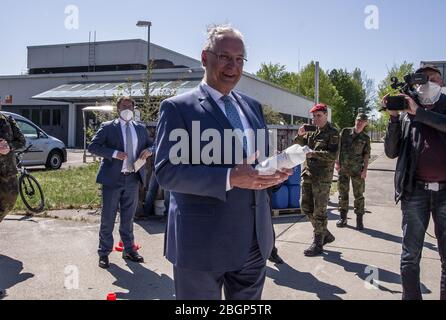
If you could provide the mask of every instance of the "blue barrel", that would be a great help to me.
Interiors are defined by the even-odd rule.
[[[300,185],[301,183],[301,165],[294,167],[294,174],[290,176],[286,182],[287,185],[289,186],[293,186]]]
[[[273,193],[272,196],[272,205],[273,209],[284,209],[288,208],[289,196],[288,186],[284,184],[283,184],[280,189]]]
[[[300,195],[301,189],[299,185],[295,185],[297,186],[288,186],[289,194],[289,208],[300,208]]]

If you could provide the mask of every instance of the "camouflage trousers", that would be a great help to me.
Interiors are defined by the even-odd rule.
[[[302,192],[301,209],[303,213],[307,216],[312,224],[314,231],[314,235],[321,235],[325,236],[327,233],[327,208],[330,194],[331,182],[315,182],[311,183],[304,180],[302,187]]]
[[[0,223],[4,219],[7,214],[11,211],[15,204],[18,194],[18,180],[16,175],[9,176],[0,176]]]
[[[349,207],[349,195],[350,181],[351,179],[354,198],[354,210],[355,214],[359,215],[363,215],[365,211],[365,200],[364,196],[365,186],[365,179],[362,179],[360,175],[353,175],[347,172],[341,172],[339,173],[338,182],[339,202],[338,206],[339,208],[339,212],[348,213]]]

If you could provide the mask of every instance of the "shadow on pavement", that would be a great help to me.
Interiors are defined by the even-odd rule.
[[[286,214],[281,215],[272,219],[274,225],[275,224],[287,224],[292,223],[309,222],[309,221],[306,215],[302,213],[303,214],[287,216]],[[339,215],[334,213],[334,212],[338,210],[334,208],[328,208],[327,211],[328,220],[331,221],[335,220],[339,220]]]
[[[144,267],[145,265],[128,261],[127,265],[131,271],[125,270],[114,264],[110,264],[110,266],[107,270],[117,279],[113,284],[123,289],[128,290],[128,293],[120,292],[116,292],[117,298],[119,299],[132,300],[155,300],[153,299],[170,300],[175,299],[174,294],[174,280],[165,274],[160,275]]]
[[[27,280],[30,278],[34,277],[34,274],[28,273],[21,273],[23,269],[23,264],[22,262],[0,254],[0,288],[5,290],[11,288],[17,284]]]
[[[372,283],[373,272],[371,268],[374,266],[349,261],[342,258],[342,253],[337,251],[324,250],[325,254],[323,255],[323,259],[328,262],[338,265],[344,268],[344,270],[348,272],[353,273],[365,282]],[[379,290],[391,293],[392,294],[401,294],[401,291],[395,291],[385,287],[382,284],[382,282],[398,284],[401,285],[401,278],[399,274],[380,268],[378,268],[377,280],[379,283],[374,284]],[[432,292],[423,284],[421,284],[421,289],[423,293],[427,294]]]
[[[316,294],[319,299],[324,300],[340,300],[342,299],[335,294],[345,294],[346,292],[342,289],[336,286],[320,281],[309,272],[301,272],[284,263],[279,265],[274,265],[279,269],[277,270],[267,266],[267,277],[271,278],[276,285],[293,289],[299,291],[303,291]]]
[[[377,230],[365,227],[361,232],[375,238],[378,238],[383,240],[390,241],[400,244],[402,244],[402,237],[391,234]],[[437,246],[431,243],[425,242],[424,247],[436,252],[438,252],[438,250]],[[346,228],[351,229],[355,229],[353,226],[347,225]]]
[[[167,218],[163,216],[164,217],[155,217],[157,216],[146,219],[135,219],[134,223],[138,225],[144,229],[148,234],[152,235],[165,233],[166,229],[166,226]]]
[[[6,218],[3,220],[8,221],[23,221],[28,222],[37,223],[39,222],[33,219],[34,216],[31,214],[27,214],[19,218]]]

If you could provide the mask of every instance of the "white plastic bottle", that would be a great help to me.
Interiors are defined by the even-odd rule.
[[[256,166],[256,170],[258,170],[260,175],[268,175],[273,174],[276,170],[281,169],[290,169],[295,167],[303,163],[306,159],[306,154],[313,151],[307,146],[302,146],[295,144],[285,150],[281,153],[271,157],[265,160]]]

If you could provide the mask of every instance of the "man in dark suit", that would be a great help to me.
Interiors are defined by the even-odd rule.
[[[146,160],[151,154],[149,148],[151,144],[145,126],[133,121],[133,112],[135,103],[130,97],[121,97],[117,104],[119,119],[103,123],[91,142],[88,151],[103,158],[97,176],[97,183],[102,184],[102,213],[99,240],[99,266],[104,269],[109,267],[108,255],[113,249],[113,232],[118,206],[120,210],[120,236],[124,245],[123,258],[138,262],[143,262],[143,258],[134,249],[133,221],[138,202],[139,183],[145,184],[146,176],[146,169],[143,165],[140,170],[135,170],[135,161],[139,159]]]
[[[241,33],[229,26],[217,26],[209,30],[208,40],[202,54],[202,62],[205,69],[205,75],[201,84],[195,89],[185,94],[165,100],[161,106],[157,132],[156,173],[159,184],[165,189],[170,191],[170,203],[166,241],[166,257],[174,266],[175,291],[177,299],[220,299],[223,287],[226,299],[260,299],[266,274],[266,261],[273,247],[273,232],[267,188],[285,181],[292,174],[291,170],[276,171],[270,175],[261,175],[251,166],[257,150],[268,150],[268,135],[260,103],[233,90],[241,78],[245,57],[245,49]],[[253,132],[255,139],[239,136],[227,140],[225,134],[235,132]],[[210,139],[214,148],[209,152]],[[237,154],[249,159],[244,162]],[[183,143],[186,147],[177,152]]]

